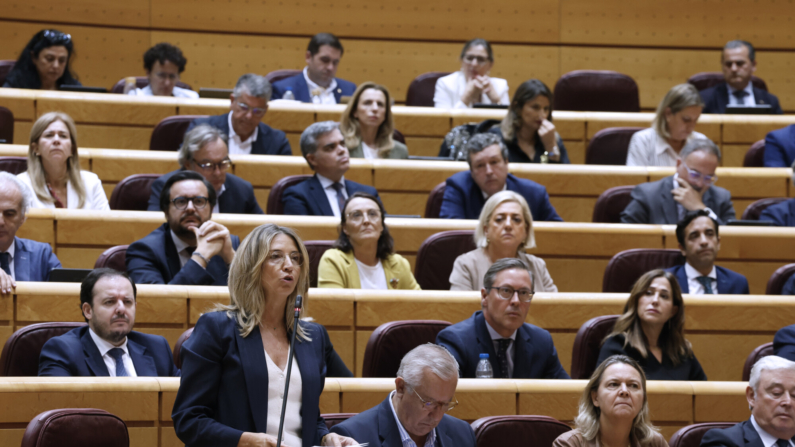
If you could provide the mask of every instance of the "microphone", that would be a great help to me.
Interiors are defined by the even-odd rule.
[[[297,295],[295,300],[294,311],[294,321],[288,354],[287,371],[286,376],[285,387],[283,395],[283,401],[277,436],[277,440],[276,447],[281,447],[282,444],[283,428],[286,410],[286,405],[288,396],[293,358],[295,339],[298,327],[300,311],[301,311],[303,298],[302,295]]]

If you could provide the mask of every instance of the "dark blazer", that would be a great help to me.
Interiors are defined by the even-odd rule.
[[[89,332],[89,326],[83,326],[74,329],[60,336],[53,337],[44,344],[40,355],[38,376],[110,376],[106,365],[96,345]],[[137,376],[166,377],[180,375],[180,370],[174,365],[172,351],[165,337],[132,331],[127,336],[127,345]]]
[[[261,122],[258,125],[258,132],[257,139],[253,142],[252,147],[251,154],[262,155],[281,155],[292,156],[292,150],[284,132],[280,130],[274,129]],[[205,118],[199,118],[192,121],[186,132],[201,124],[209,124],[217,128],[229,136],[229,128],[228,113],[220,115],[212,116]]]
[[[453,175],[447,179],[440,214],[440,218],[463,219],[478,219],[481,211],[486,201],[483,197],[482,191],[472,178],[470,171],[463,171]],[[524,197],[528,203],[534,221],[563,221],[551,204],[545,187],[530,180],[518,178],[509,173],[506,179],[507,190],[513,191]]]
[[[197,262],[191,259],[181,268],[180,260],[167,222],[156,229],[144,238],[131,244],[128,248],[126,254],[126,269],[136,284],[206,285],[226,286],[228,282],[228,267],[220,255],[212,257],[206,269],[202,268]],[[237,249],[240,242],[237,236],[231,235],[233,249]]]
[[[512,141],[505,140],[499,125],[489,129],[489,132],[500,136],[508,149],[508,161],[511,163],[541,163],[541,155],[545,152],[545,148],[538,135],[536,131],[535,155],[532,160],[519,146],[515,135]],[[560,157],[558,161],[549,161],[550,164],[570,164],[570,162],[565,145],[559,135],[556,135],[556,142],[560,153]]]
[[[596,364],[599,365],[607,358],[613,355],[625,355],[637,361],[644,371],[646,375],[646,380],[669,380],[692,381],[706,381],[707,377],[700,364],[695,356],[688,358],[676,365],[674,365],[671,359],[663,352],[662,363],[659,362],[654,355],[648,354],[645,358],[635,349],[629,345],[624,346],[625,338],[623,334],[618,334],[607,339],[602,346],[599,353],[598,359]]]
[[[327,196],[316,174],[310,178],[300,183],[286,189],[282,198],[284,208],[283,215],[289,215],[324,216],[334,216],[333,212]],[[363,192],[374,196],[380,200],[377,190],[371,186],[364,185],[345,179],[345,188],[349,197],[356,192]]]
[[[655,182],[641,183],[634,188],[631,194],[632,200],[622,213],[621,218],[621,223],[660,224],[677,224],[679,219],[676,203],[671,192],[673,188],[673,176],[669,176]],[[717,215],[719,224],[724,224],[730,219],[734,219],[736,216],[731,199],[731,194],[728,190],[713,185],[709,187],[702,197],[703,203]]]
[[[759,218],[760,221],[771,221],[777,226],[791,227],[795,226],[795,199],[789,199],[766,208],[761,214]]]
[[[721,114],[725,113],[729,100],[729,90],[726,82],[722,82],[714,86],[701,91],[700,94],[705,105],[702,113]],[[757,105],[769,104],[773,114],[783,114],[777,97],[759,88],[753,87],[754,97]]]
[[[795,325],[789,325],[777,331],[774,337],[773,345],[774,353],[773,354],[795,362]]]
[[[369,447],[403,447],[398,426],[390,405],[388,397],[377,406],[367,410],[340,423],[331,428],[332,432],[355,439],[359,443],[368,443]],[[463,421],[449,415],[445,414],[436,428],[437,446],[446,447],[476,447],[476,442],[474,433],[470,425]]]
[[[249,182],[232,174],[227,173],[224,184],[225,190],[223,194],[218,198],[219,212],[223,213],[246,214],[264,214],[258,203],[254,194],[253,187]],[[151,186],[151,193],[148,205],[148,211],[160,211],[160,194],[166,183],[169,178],[182,170],[177,170],[165,174],[157,179]]]
[[[281,99],[288,88],[291,88],[296,100],[307,103],[312,103],[308,85],[302,72],[297,75],[280,80],[272,84],[272,99]],[[352,96],[356,89],[356,84],[339,78],[335,78],[338,87],[333,92],[336,101],[339,105],[341,96]]]
[[[795,125],[791,125],[784,128],[772,131],[767,134],[765,139],[764,158],[764,167],[783,167],[790,168],[795,160]]]
[[[474,378],[480,353],[488,353],[493,368],[494,378],[502,378],[500,370],[495,364],[496,354],[482,311],[476,311],[469,319],[445,328],[437,335],[436,344],[443,346],[455,357],[459,365],[461,378]],[[517,333],[515,343],[514,365],[513,378],[518,379],[528,378],[543,379],[571,379],[561,365],[550,332],[525,322]]]
[[[716,265],[717,283],[718,294],[750,294],[748,281],[746,277],[730,270]],[[689,293],[689,287],[684,264],[665,269],[667,271],[673,273],[679,282],[682,294]]]
[[[14,237],[15,253],[13,258],[15,278],[16,281],[32,281],[45,282],[49,280],[50,273],[53,269],[62,267],[60,262],[48,244],[26,239]]]
[[[712,429],[706,432],[702,438],[700,447],[764,447],[762,440],[749,419],[726,429]]]
[[[190,338],[181,348],[183,373],[172,414],[176,434],[188,447],[211,446],[215,447],[236,446],[243,432],[266,433],[268,412],[268,371],[260,332],[257,327],[245,338],[241,337],[236,321],[228,317],[225,312],[209,312],[200,317]],[[302,321],[298,323],[307,330],[312,340],[307,342],[296,337],[295,354],[302,380],[302,447],[320,446],[320,438],[329,432],[319,410],[319,399],[324,387],[326,368],[324,358],[325,344],[319,325]]]

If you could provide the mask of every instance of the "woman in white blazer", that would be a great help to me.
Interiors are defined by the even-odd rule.
[[[435,87],[434,106],[438,108],[471,108],[475,103],[509,105],[508,82],[504,79],[490,77],[489,74],[494,62],[493,52],[488,41],[479,38],[468,41],[465,45],[460,56],[462,70],[438,79]]]

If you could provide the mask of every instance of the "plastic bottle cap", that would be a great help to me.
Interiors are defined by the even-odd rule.
[[[489,358],[489,354],[487,353],[481,353],[479,356],[480,359],[487,359]]]

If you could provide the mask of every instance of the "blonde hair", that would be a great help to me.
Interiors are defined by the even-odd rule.
[[[67,160],[67,172],[68,180],[71,184],[78,197],[78,208],[83,208],[86,197],[86,189],[80,174],[80,164],[78,152],[76,125],[70,116],[62,112],[49,112],[38,118],[31,128],[27,171],[30,178],[33,191],[39,200],[44,203],[54,203],[55,199],[50,194],[47,187],[46,173],[39,155],[34,152],[34,144],[38,147],[38,142],[47,128],[53,123],[57,121],[63,122],[69,130],[72,154]]]
[[[383,123],[379,127],[376,136],[376,140],[375,144],[378,149],[379,158],[386,158],[390,150],[394,147],[393,134],[394,128],[393,117],[391,111],[391,100],[389,92],[387,88],[373,82],[366,82],[358,86],[341,117],[339,128],[345,139],[345,144],[349,149],[353,149],[361,144],[361,136],[359,120],[353,116],[357,112],[360,97],[366,90],[371,89],[377,90],[383,93],[385,97],[385,118]]]
[[[242,337],[246,337],[260,325],[267,297],[262,286],[262,266],[267,261],[273,239],[280,233],[291,237],[301,254],[303,261],[295,290],[288,297],[284,311],[285,322],[288,332],[293,331],[293,313],[297,295],[303,295],[302,317],[307,313],[309,278],[308,253],[300,238],[293,229],[272,224],[265,224],[254,229],[241,243],[230,266],[228,284],[231,301],[229,305],[217,304],[213,311],[225,311],[228,317],[236,320]],[[299,325],[296,335],[303,340],[311,340],[304,328]]]
[[[523,249],[531,249],[536,247],[536,245],[533,228],[533,218],[526,200],[520,195],[512,191],[501,191],[491,196],[484,205],[479,217],[479,222],[474,235],[474,240],[477,247],[486,248],[489,242],[485,233],[485,227],[488,225],[494,211],[501,204],[507,202],[514,202],[520,204],[525,222],[525,229],[527,233],[527,238],[523,246],[518,247],[517,252],[517,256]]]
[[[650,422],[646,389],[646,376],[641,367],[632,359],[623,355],[613,355],[605,360],[596,368],[582,394],[579,403],[578,415],[574,419],[575,427],[586,440],[594,441],[600,432],[600,418],[601,410],[593,404],[592,393],[597,392],[605,371],[610,366],[621,363],[629,365],[637,371],[641,379],[643,394],[643,403],[641,409],[634,419],[630,433],[630,439],[636,441],[642,446],[650,444],[657,430]]]
[[[672,87],[659,104],[653,121],[652,126],[659,135],[665,138],[670,138],[670,133],[666,119],[665,113],[668,108],[672,114],[678,113],[687,107],[696,106],[704,107],[704,103],[696,87],[688,83],[684,83]]]

